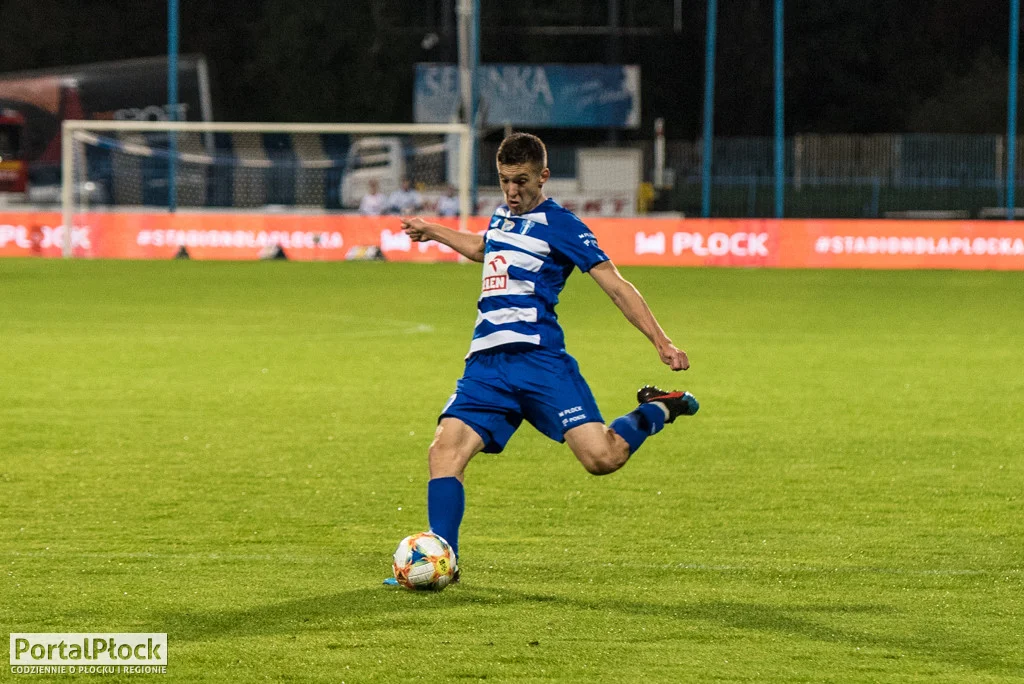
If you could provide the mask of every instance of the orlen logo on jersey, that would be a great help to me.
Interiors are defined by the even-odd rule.
[[[484,269],[483,286],[483,291],[486,292],[497,290],[503,290],[507,288],[507,260],[500,254],[496,254],[486,262]]]

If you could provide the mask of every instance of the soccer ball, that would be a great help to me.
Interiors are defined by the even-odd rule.
[[[454,552],[449,544],[441,537],[431,532],[421,532],[407,537],[400,542],[393,556],[393,568],[395,579],[403,586],[412,590],[430,590],[439,591],[445,588],[452,580],[456,567]]]

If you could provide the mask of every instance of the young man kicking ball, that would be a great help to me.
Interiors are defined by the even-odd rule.
[[[543,186],[550,176],[544,143],[534,135],[516,132],[503,140],[497,153],[497,169],[505,203],[496,210],[484,235],[459,232],[415,217],[402,220],[404,231],[415,241],[435,240],[484,265],[478,314],[463,376],[443,409],[429,453],[428,514],[431,530],[448,541],[458,555],[458,535],[465,504],[463,484],[465,467],[477,452],[500,453],[524,418],[551,439],[566,443],[588,472],[601,476],[619,470],[646,439],[680,416],[694,415],[700,406],[690,393],[645,386],[637,392],[638,408],[606,425],[575,360],[565,350],[563,332],[553,311],[559,295],[574,267],[592,276],[631,323],[650,339],[663,362],[676,372],[690,367],[686,353],[672,343],[635,287],[624,279],[599,247],[596,238],[576,216],[545,196]]]

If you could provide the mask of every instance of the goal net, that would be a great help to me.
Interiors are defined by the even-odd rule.
[[[358,212],[366,195],[377,195],[362,206],[363,213],[420,213],[426,215],[460,215],[463,228],[469,212],[470,127],[460,124],[289,124],[186,122],[90,121],[69,120],[63,123],[62,153],[63,179],[61,201],[64,226],[76,225],[75,216],[97,211],[260,212],[342,213]],[[64,253],[70,257],[70,239]]]

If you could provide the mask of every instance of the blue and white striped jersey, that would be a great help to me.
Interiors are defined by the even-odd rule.
[[[541,348],[556,352],[564,349],[564,335],[554,310],[558,297],[574,267],[585,273],[608,258],[598,245],[595,237],[579,218],[549,198],[529,213],[513,215],[505,204],[499,207],[492,216],[486,235],[481,295],[478,301],[478,314],[468,356],[487,350],[509,351],[513,348]]]

